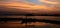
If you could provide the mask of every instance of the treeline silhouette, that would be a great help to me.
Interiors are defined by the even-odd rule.
[[[33,22],[43,22],[47,23],[56,24],[60,25],[60,21],[52,20],[40,19],[35,19],[27,18],[29,19],[25,18],[24,19],[20,18],[13,18],[15,19],[9,18],[7,18],[3,19],[5,18],[0,18],[0,22],[3,21],[5,22],[10,21],[16,21],[17,20],[22,21],[21,24],[24,24],[25,22],[25,24]]]
[[[0,16],[23,16],[21,15],[26,16],[60,16],[60,14],[0,14]]]

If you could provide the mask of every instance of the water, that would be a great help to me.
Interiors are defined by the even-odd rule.
[[[60,25],[53,24],[41,22],[29,23],[25,24],[21,24],[20,25],[21,21],[8,21],[7,23],[4,22],[0,22],[0,28],[60,28]],[[52,16],[26,16],[28,17],[24,16],[0,16],[0,18],[25,18],[30,19],[28,18],[37,19],[42,19],[51,20],[55,20],[60,21],[60,17]]]
[[[41,19],[52,20],[56,20],[60,21],[60,16],[0,16],[0,18],[25,18],[30,19],[28,18],[37,19]]]

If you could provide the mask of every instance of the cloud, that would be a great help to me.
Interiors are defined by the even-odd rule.
[[[55,2],[46,0],[38,0],[38,1],[49,4],[59,4],[59,2]]]
[[[3,5],[13,8],[24,9],[30,10],[31,8],[31,10],[40,9],[47,9],[47,6],[41,5],[43,6],[39,5],[38,5],[27,3],[19,2],[21,3],[15,2],[10,2],[6,3],[4,4],[4,3],[0,5]]]
[[[45,5],[36,5],[33,3],[28,2],[24,0],[20,1],[22,0],[19,1],[21,2],[17,2],[18,1],[20,0],[15,1],[17,0],[13,0],[14,1],[16,2],[13,2],[0,2],[0,5],[3,5],[8,7],[11,8],[23,9],[28,10],[44,10],[42,9],[46,10],[52,8],[50,7],[49,7]],[[9,0],[11,1],[13,1],[11,0]],[[22,2],[23,1],[25,2]]]
[[[51,14],[56,13],[58,12],[59,14],[60,11],[54,8],[57,8],[55,7],[50,7],[47,5],[45,5],[41,4],[43,5],[38,5],[28,2],[24,1],[26,2],[0,2],[0,5],[4,6],[8,8],[9,8],[8,11],[10,8],[15,8],[17,10],[24,10],[24,12],[31,13],[39,14],[44,13],[48,13],[50,14],[53,13]],[[12,10],[14,9],[10,9]],[[56,10],[57,10],[57,11],[56,12]]]
[[[20,0],[0,0],[1,1],[22,1]]]
[[[24,10],[15,8],[9,8],[5,6],[0,6],[0,14],[22,14],[23,13],[24,15],[25,11]]]

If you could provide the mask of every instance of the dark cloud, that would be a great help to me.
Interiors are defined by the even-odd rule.
[[[23,14],[27,12],[23,11],[25,10],[13,8],[9,8],[5,6],[0,6],[0,14]]]

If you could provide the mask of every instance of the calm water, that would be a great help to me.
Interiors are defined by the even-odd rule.
[[[41,19],[52,20],[56,20],[60,21],[60,16],[0,16],[0,18],[25,18],[30,19],[28,18],[37,19]]]

